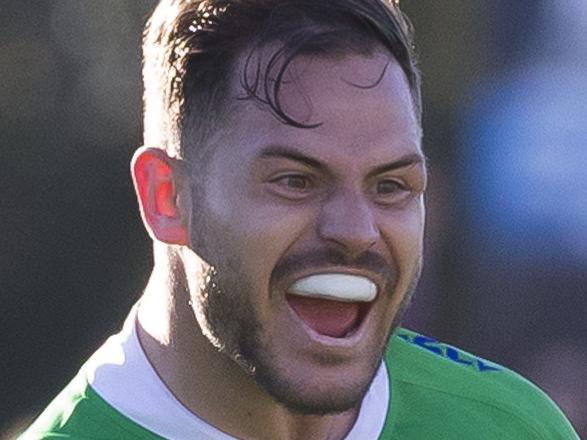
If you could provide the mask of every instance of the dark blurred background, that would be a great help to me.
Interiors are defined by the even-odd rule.
[[[426,266],[419,292],[405,322],[408,326],[515,369],[545,389],[564,410],[582,436],[587,436],[587,55],[587,1],[516,0],[403,0],[403,7],[415,24],[424,82],[425,112],[425,147],[431,160]],[[118,327],[145,284],[152,264],[150,242],[140,222],[128,169],[133,150],[141,144],[140,32],[155,0],[47,1],[1,0],[0,7],[0,336],[0,438],[10,439],[39,412],[76,372],[83,361]]]

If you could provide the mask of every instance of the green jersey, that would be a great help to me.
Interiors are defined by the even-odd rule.
[[[566,440],[579,438],[561,411],[542,391],[514,372],[432,339],[405,329],[398,329],[391,340],[383,363],[363,403],[357,420],[347,439],[358,440],[381,439],[410,440],[435,439]],[[23,440],[52,439],[85,439],[90,440],[123,439],[152,440],[165,438],[175,440],[198,439],[228,440],[233,438],[202,420],[182,406],[165,387],[150,366],[138,342],[133,322],[132,328],[112,338],[88,362],[73,380],[19,439]]]

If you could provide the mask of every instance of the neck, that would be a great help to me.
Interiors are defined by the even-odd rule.
[[[189,410],[208,423],[237,438],[252,439],[305,439],[309,438],[342,439],[350,431],[358,413],[358,409],[336,415],[301,415],[293,413],[275,401],[230,357],[218,351],[203,334],[189,303],[189,290],[184,273],[180,276],[175,272],[173,277],[169,276],[169,267],[155,267],[140,304],[138,314],[138,335],[145,353],[162,380],[179,401]]]

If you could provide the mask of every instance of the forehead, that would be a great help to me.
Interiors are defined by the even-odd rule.
[[[274,69],[276,76],[258,77],[261,100],[272,101],[290,118],[298,123],[315,126],[312,128],[301,128],[285,123],[278,118],[268,105],[257,100],[237,100],[234,123],[234,127],[239,140],[246,140],[248,144],[254,144],[259,148],[268,144],[290,145],[315,149],[317,154],[331,146],[339,149],[360,148],[365,154],[378,148],[392,148],[400,153],[420,152],[421,131],[407,79],[401,67],[391,55],[381,50],[371,55],[350,54],[333,57],[299,56],[292,61],[284,72],[276,94],[275,89],[279,68]],[[263,63],[268,63],[269,55],[260,54],[258,62],[245,64],[244,57],[239,61],[241,69],[261,67],[259,71],[264,72]],[[241,79],[235,74],[232,85],[236,97],[243,97]]]

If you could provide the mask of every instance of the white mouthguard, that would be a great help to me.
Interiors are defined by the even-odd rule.
[[[348,302],[370,302],[376,297],[377,291],[377,287],[372,281],[365,277],[345,274],[316,274],[300,279],[290,286],[288,291],[294,294],[307,297],[313,297]]]

